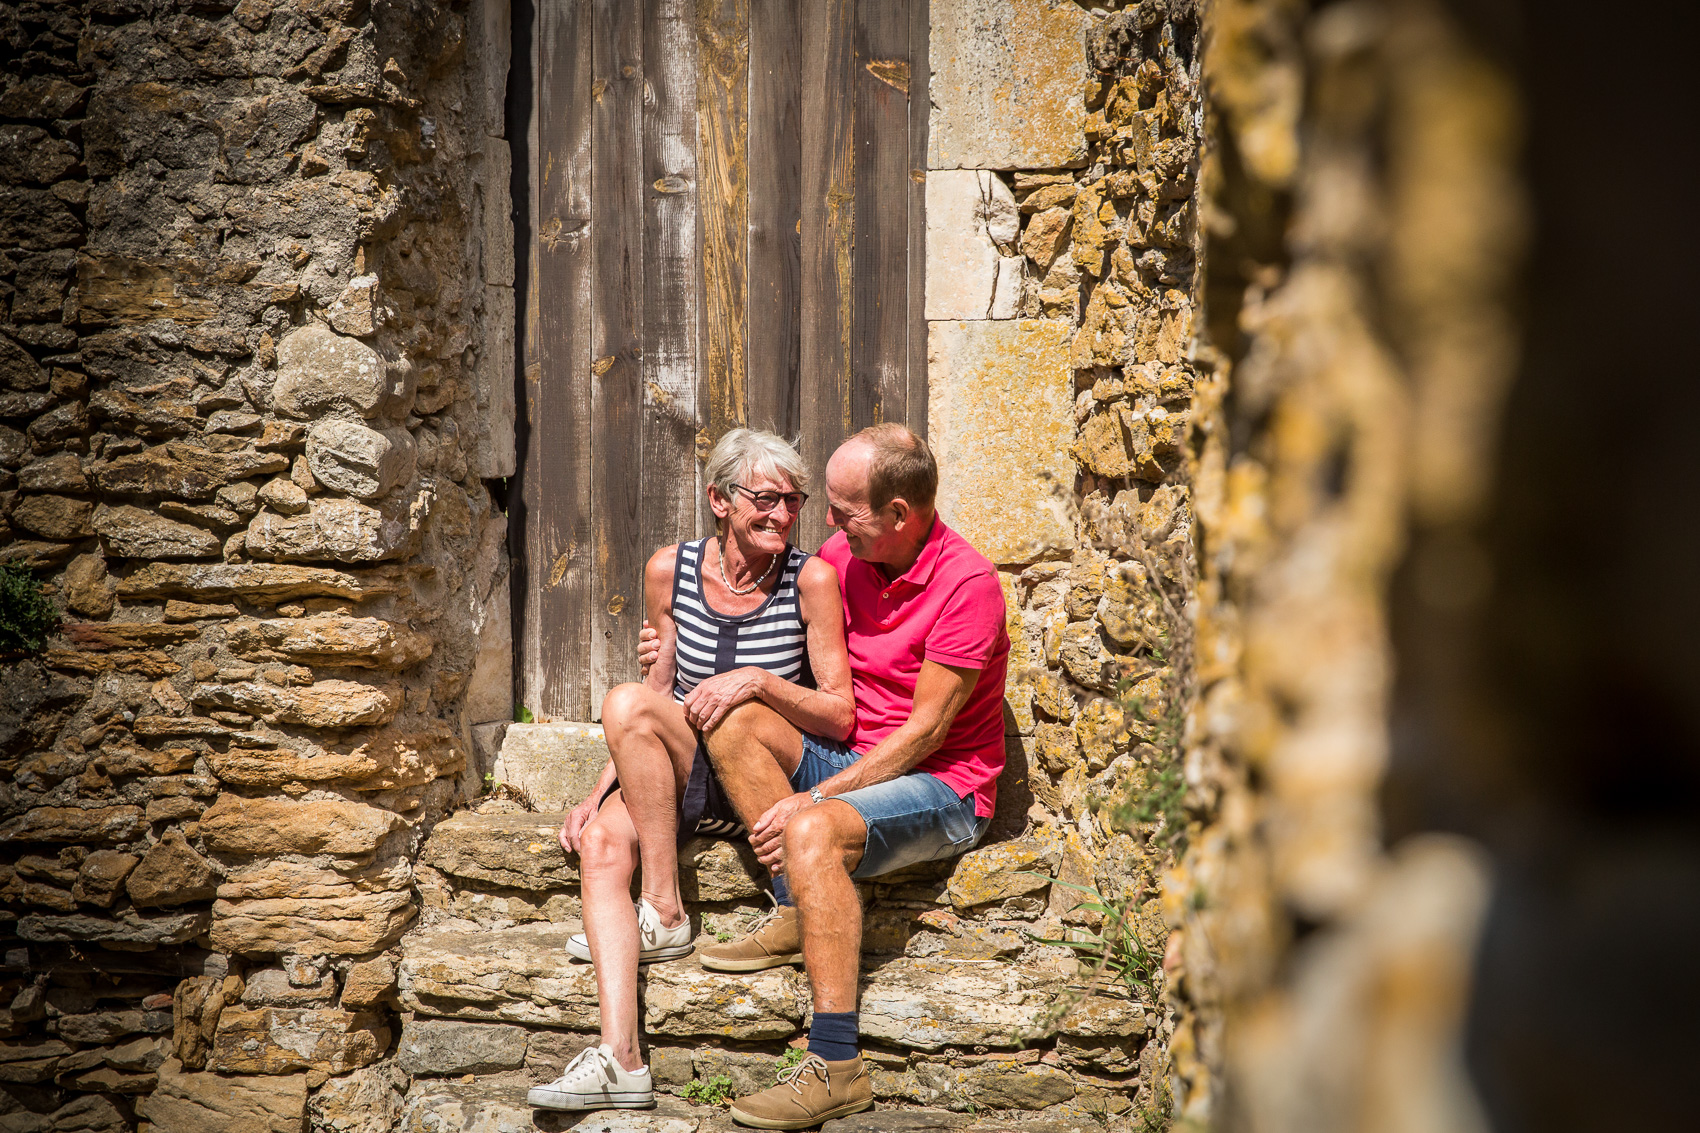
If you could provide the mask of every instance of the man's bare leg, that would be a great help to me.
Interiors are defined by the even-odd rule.
[[[786,874],[800,915],[804,964],[812,985],[814,1012],[839,1013],[857,1011],[857,985],[863,914],[851,874],[862,858],[868,830],[859,812],[852,805],[835,799],[799,811],[785,828]]]
[[[622,796],[624,791],[614,792],[583,831],[581,857],[583,925],[595,963],[602,1041],[609,1045],[620,1065],[633,1072],[643,1066],[638,1047],[638,1005],[636,989],[640,947],[638,916],[630,898],[630,880],[638,861],[638,836]]]
[[[706,738],[707,750],[720,783],[743,823],[752,829],[763,814],[778,801],[794,793],[789,781],[802,756],[802,738],[798,730],[767,705],[748,701],[734,708]]]
[[[688,779],[697,741],[678,702],[641,684],[627,683],[612,688],[603,701],[603,720],[606,739],[617,770],[630,824],[636,832],[642,867],[640,895],[654,907],[666,928],[680,924],[686,916],[679,887],[677,846],[678,804]]]

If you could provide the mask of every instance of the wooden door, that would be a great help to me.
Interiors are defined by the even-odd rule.
[[[528,26],[516,4],[517,45],[531,47],[530,95],[516,110],[529,114],[526,271],[517,482],[508,499],[516,568],[515,606],[518,696],[539,717],[595,720],[608,687],[636,677],[635,648],[643,613],[642,567],[656,547],[711,531],[702,491],[701,462],[724,431],[743,423],[797,437],[817,479],[796,540],[812,549],[828,535],[819,478],[832,449],[854,430],[885,419],[925,428],[924,201],[928,73],[926,0],[538,0]]]

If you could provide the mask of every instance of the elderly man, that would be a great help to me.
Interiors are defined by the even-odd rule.
[[[965,852],[983,837],[994,809],[996,781],[1005,761],[1002,703],[1009,646],[1002,593],[994,566],[935,515],[937,466],[924,441],[901,426],[889,424],[866,429],[838,448],[825,470],[830,522],[840,529],[819,552],[841,576],[856,727],[848,744],[800,732],[767,705],[753,701],[737,706],[707,738],[709,757],[734,808],[748,826],[759,859],[775,871],[781,907],[747,938],[702,951],[703,966],[726,971],[749,971],[802,960],[812,983],[814,1012],[807,1057],[772,1088],[734,1103],[734,1120],[761,1129],[801,1129],[871,1107],[873,1091],[858,1046],[857,1005],[861,912],[853,881]]]

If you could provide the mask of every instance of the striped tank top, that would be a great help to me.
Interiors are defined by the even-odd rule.
[[[678,545],[672,594],[672,612],[677,631],[674,697],[679,702],[703,679],[746,665],[767,669],[783,679],[812,687],[813,681],[807,658],[806,631],[801,618],[797,578],[810,553],[790,546],[776,588],[764,603],[748,613],[731,617],[709,608],[701,582],[702,565],[708,538]]]

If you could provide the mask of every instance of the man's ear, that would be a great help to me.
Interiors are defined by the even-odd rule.
[[[900,530],[909,518],[913,515],[913,511],[907,501],[901,497],[894,497],[888,505],[894,512],[894,524]]]

